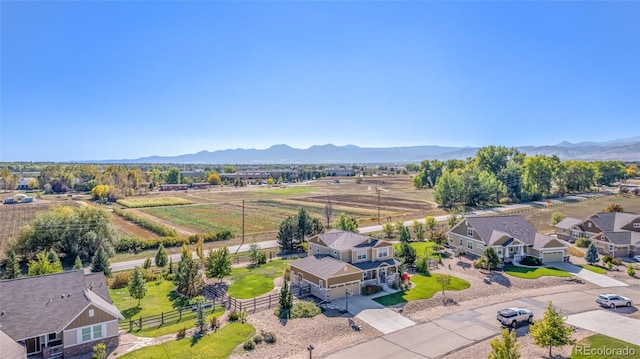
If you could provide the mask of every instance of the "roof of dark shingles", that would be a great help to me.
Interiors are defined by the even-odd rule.
[[[351,266],[351,264],[341,261],[328,255],[315,255],[306,257],[289,264],[292,266],[298,268],[317,277],[325,279],[325,280],[331,277],[339,271],[344,269],[345,266]]]
[[[5,333],[16,340],[20,340],[40,335],[59,332],[89,304],[93,304],[112,313],[116,317],[121,315],[117,309],[111,303],[103,273],[95,273],[85,277],[83,271],[79,270],[46,275],[29,277],[0,281],[0,311],[4,313],[0,318],[0,326]],[[85,292],[90,286],[92,281],[94,283],[92,293],[86,296]],[[91,294],[94,294],[102,299],[102,302],[96,300],[92,301]]]

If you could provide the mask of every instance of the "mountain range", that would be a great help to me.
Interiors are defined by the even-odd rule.
[[[332,144],[320,145],[315,145],[305,149],[294,148],[284,144],[278,144],[265,149],[231,149],[212,151],[202,151],[197,153],[172,156],[155,156],[133,159],[90,161],[104,163],[169,163],[218,164],[311,164],[374,163],[417,163],[426,159],[446,160],[451,159],[464,159],[475,155],[478,147],[416,146],[376,148],[359,147],[354,145],[337,146]],[[604,160],[640,161],[640,135],[635,137],[603,142],[591,142],[571,143],[565,141],[554,145],[542,146],[521,146],[515,148],[531,156],[537,154],[556,155],[562,160],[572,159],[589,161]]]

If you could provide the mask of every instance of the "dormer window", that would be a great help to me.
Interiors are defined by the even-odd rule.
[[[590,222],[588,222],[588,227],[591,228],[592,227],[592,223]]]
[[[357,252],[357,261],[364,260],[367,258],[366,251],[367,250],[360,250],[358,251]]]
[[[388,256],[388,248],[382,248],[378,249],[378,258],[383,258]]]
[[[469,237],[473,237],[473,229],[471,228],[467,228],[467,236]]]

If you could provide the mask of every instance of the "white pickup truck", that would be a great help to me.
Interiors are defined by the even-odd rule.
[[[521,308],[509,308],[498,311],[497,315],[497,319],[502,325],[509,326],[515,328],[519,322],[526,322],[533,323],[533,312],[529,310]]]

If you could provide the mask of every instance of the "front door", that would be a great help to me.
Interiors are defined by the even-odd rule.
[[[386,283],[386,273],[387,269],[385,268],[380,268],[379,271],[379,283]]]
[[[27,355],[40,352],[40,337],[35,337],[37,338],[31,338],[26,340],[25,343],[27,354]]]

